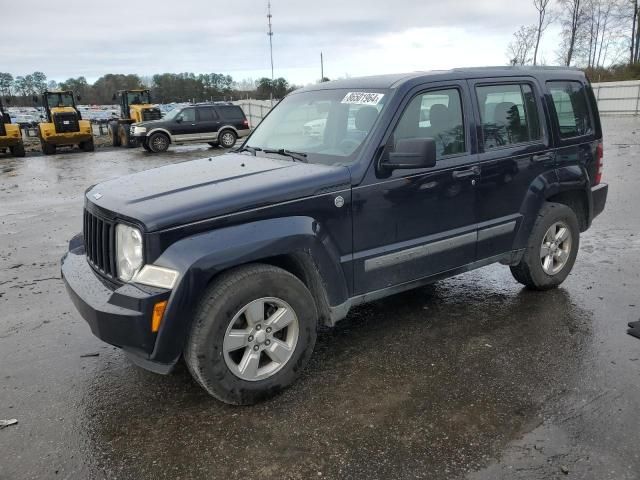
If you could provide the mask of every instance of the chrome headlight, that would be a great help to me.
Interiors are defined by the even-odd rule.
[[[116,258],[118,278],[124,282],[128,282],[132,280],[135,274],[139,271],[143,264],[143,248],[141,232],[137,229],[123,224],[117,224],[116,229]]]
[[[138,126],[134,126],[134,133],[137,134],[142,134],[147,132],[147,128],[145,127]]]

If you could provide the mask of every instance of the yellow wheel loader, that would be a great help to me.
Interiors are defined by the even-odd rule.
[[[11,154],[16,157],[25,157],[25,149],[22,137],[22,133],[19,125],[11,123],[11,119],[8,113],[5,112],[2,102],[0,98],[0,153],[4,153],[8,147]]]
[[[144,121],[161,119],[162,115],[160,109],[151,104],[151,98],[149,89],[141,89],[137,90],[125,90],[119,91],[113,96],[113,100],[118,101],[121,111],[121,118],[109,122],[109,135],[113,146],[134,147],[138,146],[135,137],[130,136],[130,128],[132,124]]]
[[[45,155],[50,155],[56,152],[57,147],[78,145],[80,149],[86,152],[94,151],[94,143],[91,123],[87,120],[82,120],[81,115],[76,107],[75,98],[72,91],[47,91],[42,94],[42,105],[45,111],[45,121],[40,122],[38,126],[38,134],[40,139],[42,150]],[[36,96],[33,101],[38,101]]]

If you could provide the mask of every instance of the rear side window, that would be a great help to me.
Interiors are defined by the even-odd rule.
[[[560,131],[560,137],[567,138],[593,134],[593,124],[588,107],[586,94],[584,85],[580,82],[566,81],[549,81],[547,85],[551,94],[555,108]]]
[[[241,108],[237,106],[217,106],[218,111],[223,119],[230,121],[243,121],[245,118],[244,114]]]
[[[497,148],[510,145],[535,141],[541,139],[541,133],[538,113],[532,87],[528,84],[507,84],[503,85],[480,86],[475,89],[478,97],[485,149]]]
[[[198,107],[198,112],[199,120],[202,121],[213,121],[217,119],[217,115],[213,107],[200,107],[199,109]]]

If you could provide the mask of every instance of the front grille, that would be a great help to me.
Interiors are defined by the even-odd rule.
[[[96,216],[85,210],[84,213],[84,225],[83,232],[85,248],[87,259],[90,264],[101,273],[111,278],[116,278],[115,247],[115,224]]]
[[[146,109],[142,111],[142,115],[143,121],[156,120],[162,119],[161,118],[161,113],[159,109],[157,108],[149,108],[151,109]]]
[[[53,115],[56,133],[80,132],[79,121],[78,117],[75,113],[71,112],[63,112],[61,113],[57,113]]]

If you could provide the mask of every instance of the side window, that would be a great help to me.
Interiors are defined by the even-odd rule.
[[[567,138],[581,136],[593,133],[591,116],[589,112],[584,85],[579,82],[563,81],[549,81],[547,85],[551,94],[554,103],[560,130],[560,137]]]
[[[198,108],[198,115],[199,121],[214,121],[217,119],[217,115],[213,107],[202,107]]]
[[[480,86],[476,88],[480,112],[485,150],[521,143],[530,142],[541,139],[541,133],[536,103],[531,86],[527,84],[507,84],[503,85]]]
[[[186,108],[185,110],[184,108],[180,114],[181,119],[182,117],[183,122],[195,122],[195,109],[193,108]]]
[[[241,108],[236,106],[223,106],[218,108],[221,116],[224,120],[232,122],[243,121],[244,119],[244,114]]]
[[[393,134],[394,145],[399,139],[418,138],[433,138],[436,143],[436,158],[439,159],[445,156],[466,152],[464,125],[460,93],[457,89],[445,89],[443,90],[431,91],[420,94],[413,98],[403,113]]]

